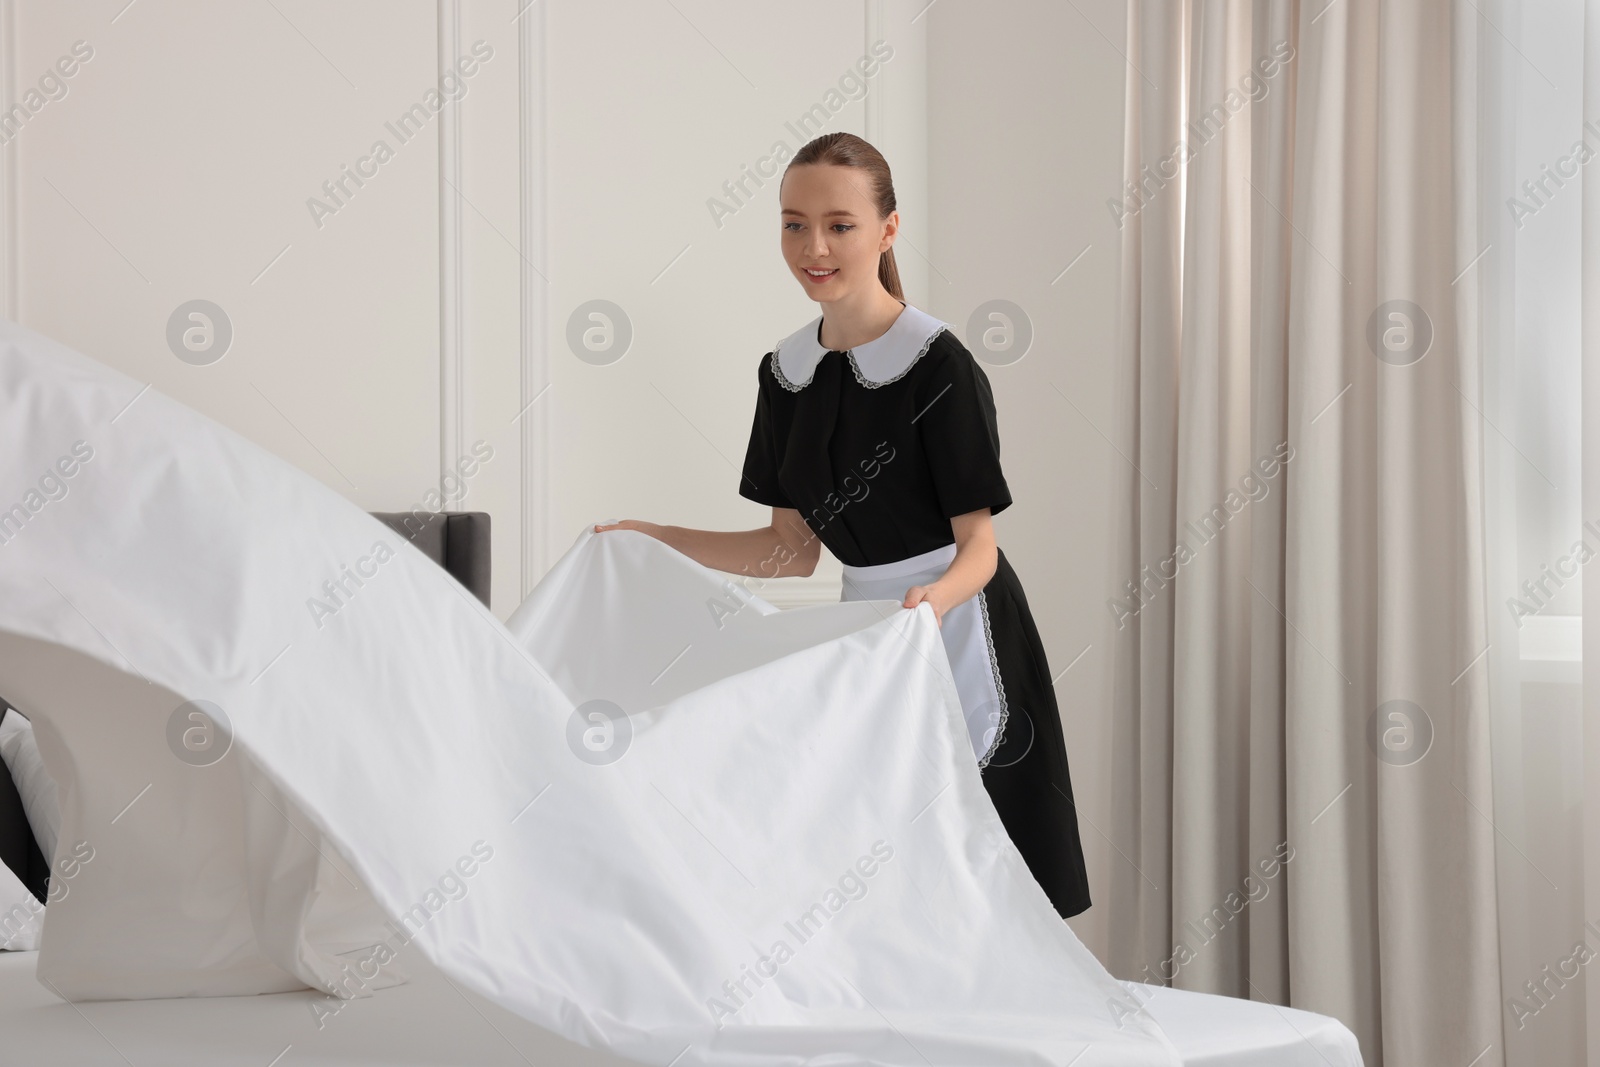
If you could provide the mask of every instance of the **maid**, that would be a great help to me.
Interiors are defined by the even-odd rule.
[[[641,529],[712,568],[764,577],[811,574],[824,544],[843,565],[842,599],[895,599],[908,609],[927,600],[938,618],[982,780],[1013,842],[1063,919],[1086,910],[1090,900],[1061,724],[1047,659],[1019,579],[996,543],[991,518],[1013,502],[1000,465],[997,419],[988,377],[947,324],[904,301],[892,252],[899,221],[889,168],[875,147],[841,131],[815,138],[791,160],[780,186],[783,258],[823,313],[780,341],[758,364],[759,392],[739,489],[741,496],[773,508],[770,527],[738,532],[696,530],[629,520],[595,527]]]

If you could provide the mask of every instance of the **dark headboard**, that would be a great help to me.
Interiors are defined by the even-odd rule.
[[[490,515],[485,512],[428,512],[371,513],[437,562],[488,607],[490,600],[491,570],[490,561]]]
[[[5,765],[0,762],[0,859],[34,895],[41,902],[46,902],[51,858],[43,855],[29,824],[19,791]],[[7,704],[0,700],[0,715],[4,715]]]

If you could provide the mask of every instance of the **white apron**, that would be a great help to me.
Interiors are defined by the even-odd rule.
[[[985,592],[981,591],[947,611],[941,622],[941,634],[956,684],[973,749],[980,768],[987,765],[1008,718],[1003,685],[995,655]],[[914,586],[928,584],[941,577],[958,552],[954,543],[903,559],[874,566],[843,566],[842,600],[903,600],[907,590]]]

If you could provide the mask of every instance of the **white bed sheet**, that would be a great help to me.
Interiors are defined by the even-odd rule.
[[[1124,990],[1057,917],[1006,836],[981,784],[932,612],[867,601],[781,613],[651,538],[628,532],[582,536],[505,628],[438,568],[348,501],[231,432],[142,385],[12,324],[0,324],[0,490],[27,507],[0,556],[0,661],[7,697],[33,719],[44,759],[63,792],[62,860],[84,848],[67,895],[50,906],[32,995],[95,1003],[33,1003],[46,1040],[93,1034],[117,1062],[181,1062],[170,1053],[131,1054],[120,1045],[213,1039],[207,1064],[250,1037],[243,1063],[284,1063],[296,1040],[254,1014],[286,1003],[315,1042],[358,1016],[397,1012],[378,1034],[450,1031],[444,1004],[485,1022],[509,1011],[560,1036],[646,1063],[735,1067],[796,1064],[1172,1067],[1181,1061],[1155,1010],[1112,1019]],[[371,921],[418,915],[408,973],[440,978],[346,994],[336,1018],[318,1031],[312,1007],[343,986],[345,951],[373,945]],[[1226,1048],[1215,1022],[1262,1028],[1282,1065],[1281,1010],[1238,1002],[1177,1017]],[[621,702],[633,742],[600,766],[585,756],[589,699]],[[212,701],[233,720],[233,748],[196,763],[188,740],[194,700]],[[375,1051],[376,1037],[342,1054],[362,1063],[441,1063],[422,1038]],[[731,1012],[716,998],[771,952],[778,964]],[[794,921],[817,923],[795,951],[774,946]],[[318,613],[309,597],[346,579],[356,586]],[[352,892],[348,914],[324,909],[342,880]],[[565,1050],[555,1062],[605,1064],[604,1053]],[[464,1048],[449,1048],[441,1062],[475,1062]],[[1330,1067],[1360,1064],[1349,1048]],[[8,1027],[0,1057],[20,1046]],[[69,1062],[53,1045],[43,1062]]]
[[[275,1067],[527,1067],[632,1067],[631,1062],[571,1043],[466,990],[459,990],[414,952],[404,960],[414,979],[368,999],[345,1001],[338,1014],[324,1017],[320,1029],[313,1007],[328,1002],[312,991],[258,996],[63,1003],[34,979],[35,951],[0,953],[0,1065],[49,1064],[59,1067],[137,1067],[264,1067],[282,1054]],[[1129,983],[1180,1051],[1184,1067],[1323,1067],[1360,1062],[1356,1041],[1348,1029],[1327,1016],[1255,1002]]]

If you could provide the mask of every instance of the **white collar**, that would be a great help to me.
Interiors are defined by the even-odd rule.
[[[893,381],[905,374],[948,324],[907,303],[891,327],[879,338],[855,347],[845,353],[858,380],[869,389]],[[773,353],[775,377],[788,389],[795,391],[808,384],[821,357],[828,351],[818,339],[823,319],[820,315],[805,326],[777,343]]]

